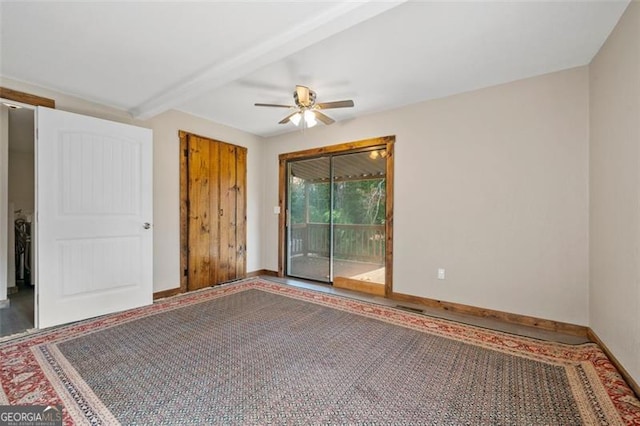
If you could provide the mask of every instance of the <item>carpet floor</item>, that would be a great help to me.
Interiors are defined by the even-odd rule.
[[[22,404],[63,405],[65,424],[396,424],[419,425],[597,425],[640,424],[640,404],[606,356],[595,344],[573,346],[539,341],[438,319],[332,295],[254,279],[159,301],[151,306],[53,329],[0,344],[0,404]]]

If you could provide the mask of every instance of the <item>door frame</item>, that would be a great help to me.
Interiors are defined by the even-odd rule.
[[[38,301],[39,297],[38,270],[38,226],[37,222],[38,214],[37,195],[38,197],[37,174],[37,159],[38,154],[37,131],[37,107],[42,106],[55,109],[55,100],[16,90],[4,87],[0,87],[0,102],[15,105],[19,107],[32,110],[34,115],[34,138],[33,142],[34,148],[34,219],[32,223],[31,236],[33,257],[32,262],[32,281],[34,285],[34,315],[33,322],[36,329],[38,326]],[[8,188],[0,190],[0,196],[2,199],[0,202],[0,226],[7,228],[9,224],[7,215],[8,203]],[[6,253],[9,238],[7,232],[0,232],[0,244],[3,248],[0,253]],[[5,264],[0,268],[0,272],[6,274],[10,271],[8,267],[9,261],[8,256],[5,256]],[[8,158],[3,158],[3,161],[8,161]],[[3,171],[5,167],[0,167]],[[6,287],[7,283],[2,284]]]
[[[291,160],[298,160],[306,158],[320,157],[327,154],[343,154],[362,151],[376,147],[385,146],[387,154],[385,158],[386,162],[386,209],[385,232],[385,296],[390,297],[393,292],[393,227],[394,161],[394,153],[395,135],[381,137],[343,143],[334,145],[287,153],[279,154],[279,207],[280,211],[278,236],[278,277],[285,277],[287,229],[286,230],[287,208],[287,163]]]
[[[209,140],[213,142],[226,144],[235,146],[247,150],[244,147],[183,130],[179,130],[179,142],[180,180],[179,184],[180,188],[180,199],[179,203],[180,207],[180,287],[155,294],[156,298],[185,293],[188,291],[188,253],[189,249],[188,245],[189,233],[189,198],[188,175],[189,166],[188,163],[188,138],[190,135]],[[246,257],[246,226],[244,226],[243,245]],[[246,189],[243,193],[245,207],[247,203],[246,196],[247,193]],[[245,263],[245,275],[246,273],[246,261]]]

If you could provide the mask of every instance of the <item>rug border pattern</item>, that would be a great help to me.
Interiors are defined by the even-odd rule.
[[[610,420],[633,425],[640,425],[640,406],[632,391],[611,362],[596,344],[570,345],[542,341],[423,315],[309,289],[304,289],[258,278],[250,278],[242,281],[159,300],[149,306],[93,319],[0,342],[0,404],[60,404],[66,407],[64,419],[66,425],[76,422],[98,424],[100,418],[111,424],[117,421],[98,399],[70,365],[64,365],[61,371],[52,371],[51,362],[58,365],[64,364],[62,353],[55,355],[55,345],[64,341],[159,313],[210,300],[253,288],[310,302],[384,321],[393,324],[475,345],[513,355],[564,366],[573,388],[592,389],[594,395],[582,395],[592,401],[597,401],[601,411],[594,412],[593,406],[583,403],[578,404],[581,414],[588,412],[601,419],[602,414]],[[70,374],[81,389],[69,388],[55,382],[61,379],[59,374]],[[82,393],[97,417],[85,417],[86,406],[80,400],[78,404],[72,395]]]

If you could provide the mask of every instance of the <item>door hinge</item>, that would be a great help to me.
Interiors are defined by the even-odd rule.
[[[184,151],[184,156],[187,157],[188,157],[189,152],[188,148],[185,148]]]
[[[188,269],[184,269],[183,274],[186,278],[188,275]]]

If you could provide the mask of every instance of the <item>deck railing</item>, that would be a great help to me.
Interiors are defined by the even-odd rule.
[[[334,224],[334,258],[344,260],[356,260],[383,264],[385,253],[385,225],[338,224]],[[328,257],[330,253],[330,225],[321,223],[303,223],[301,224],[291,224],[291,231],[289,252],[291,256],[300,255],[314,255]]]

